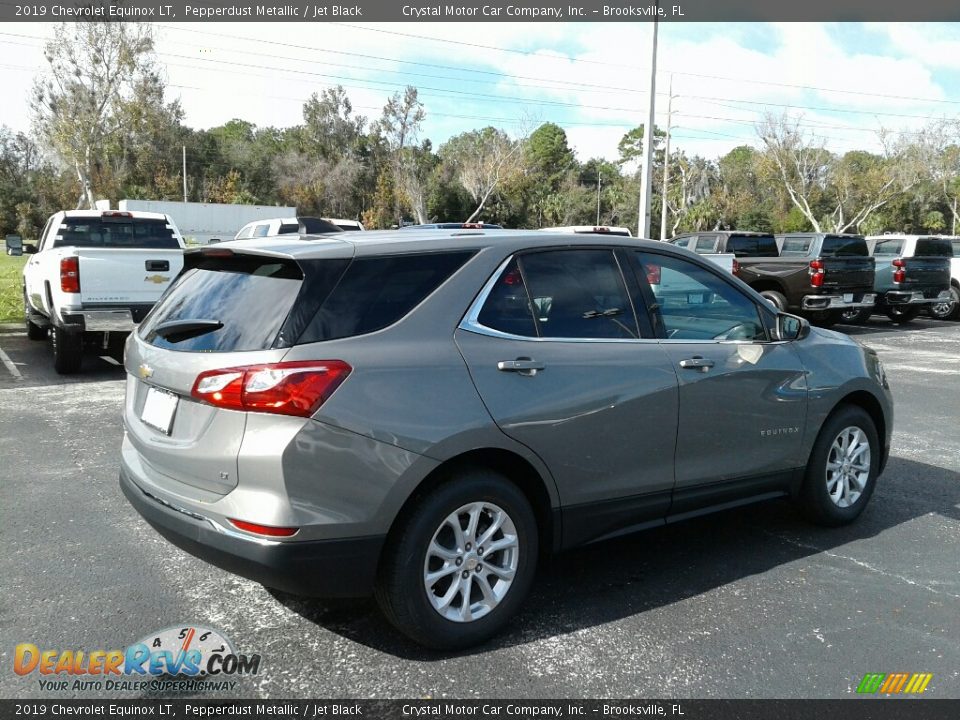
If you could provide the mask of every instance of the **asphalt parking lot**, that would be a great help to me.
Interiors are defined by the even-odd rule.
[[[881,353],[897,400],[892,458],[864,515],[854,526],[833,530],[807,526],[786,502],[767,503],[683,523],[567,553],[542,570],[524,609],[503,637],[470,652],[448,655],[425,652],[395,634],[370,601],[329,604],[286,597],[197,561],[160,539],[127,504],[117,485],[117,455],[121,439],[122,367],[97,357],[87,358],[82,375],[67,379],[53,374],[49,347],[18,334],[0,335],[0,533],[5,551],[0,557],[0,697],[42,697],[36,677],[20,678],[10,671],[14,646],[24,641],[55,649],[119,649],[158,629],[189,623],[219,628],[242,651],[264,656],[258,676],[243,678],[229,695],[271,697],[534,698],[849,697],[866,672],[933,672],[926,697],[960,697],[960,328],[960,324],[919,320],[902,330],[876,318],[867,328],[843,328]]]

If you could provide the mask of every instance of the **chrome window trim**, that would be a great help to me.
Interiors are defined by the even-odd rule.
[[[599,343],[674,344],[733,345],[765,345],[786,344],[793,340],[714,340],[655,338],[548,338],[517,335],[490,328],[480,323],[478,317],[489,295],[502,275],[517,255],[511,253],[496,269],[481,289],[457,327],[461,330],[485,336],[508,340],[541,343],[552,343],[556,342],[569,343]]]

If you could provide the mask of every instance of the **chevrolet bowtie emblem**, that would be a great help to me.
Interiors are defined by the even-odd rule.
[[[164,283],[169,282],[170,278],[166,276],[156,274],[154,275],[146,276],[144,280],[146,282],[151,282],[156,284],[160,284]]]
[[[154,372],[152,368],[146,364],[141,364],[138,369],[138,373],[141,379],[146,379],[151,378]]]

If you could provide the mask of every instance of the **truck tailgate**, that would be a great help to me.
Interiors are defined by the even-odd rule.
[[[947,289],[950,284],[950,258],[944,257],[915,257],[901,258],[904,265],[905,275],[904,282],[898,284],[898,289],[922,289],[931,288]]]
[[[155,303],[183,267],[183,251],[179,249],[140,249],[109,247],[100,248],[84,247],[78,249],[81,298],[82,304],[143,303]]]
[[[874,284],[875,259],[871,257],[822,257],[819,261],[823,263],[824,273],[823,287],[845,291],[868,291],[872,289]]]

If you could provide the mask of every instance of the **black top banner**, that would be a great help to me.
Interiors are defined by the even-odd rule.
[[[39,0],[19,2],[0,0],[0,21],[120,21],[124,20],[194,22],[315,22],[347,20],[373,22],[642,22],[793,21],[952,21],[960,19],[960,4],[938,0],[807,0],[785,3],[762,0],[664,0],[660,2],[620,2],[525,0],[514,2],[434,2],[423,0],[405,3],[400,0],[363,0],[332,3],[298,0],[113,0]]]

